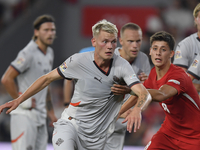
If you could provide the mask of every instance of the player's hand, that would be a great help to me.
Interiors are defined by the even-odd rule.
[[[49,117],[50,121],[49,126],[53,127],[53,123],[57,121],[57,117],[53,114],[49,115]]]
[[[123,95],[127,94],[131,92],[131,89],[129,87],[125,85],[113,84],[112,88],[111,86],[111,91],[112,91],[114,95]]]
[[[36,99],[34,98],[31,99],[32,103],[31,108],[36,108]]]
[[[15,99],[16,100],[10,101],[0,106],[0,115],[1,113],[5,108],[9,108],[6,112],[6,114],[8,114],[13,110],[17,108],[20,103]]]
[[[127,132],[128,130],[130,134],[132,132],[133,124],[134,126],[134,132],[136,132],[136,130],[140,128],[141,124],[142,117],[141,116],[141,109],[136,107],[134,107],[131,112],[122,123],[128,122],[127,123]]]
[[[141,72],[138,76],[139,80],[143,83],[148,77],[144,72]]]

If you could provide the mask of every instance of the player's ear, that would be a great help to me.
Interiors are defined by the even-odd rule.
[[[151,49],[150,47],[149,54],[150,56],[151,54]]]
[[[171,50],[170,53],[170,58],[172,58],[173,57],[175,52],[173,51],[175,50]]]
[[[119,42],[122,46],[123,45],[123,41],[121,37],[119,37]]]
[[[34,30],[34,36],[38,37],[39,33],[39,30],[35,29]]]
[[[92,46],[95,47],[96,47],[96,39],[93,37],[91,40]]]

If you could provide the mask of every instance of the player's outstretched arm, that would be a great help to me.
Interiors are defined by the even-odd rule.
[[[128,122],[127,123],[127,131],[132,132],[133,125],[134,123],[134,132],[136,132],[136,130],[140,128],[142,118],[141,116],[141,112],[146,109],[147,105],[148,106],[152,99],[151,96],[145,87],[141,84],[137,84],[133,86],[132,85],[131,89],[138,97],[138,99],[135,105],[135,106],[131,112],[122,123]],[[128,108],[127,105],[128,101],[125,106],[122,106],[122,109],[120,110],[124,111]],[[135,98],[133,97],[131,104],[129,107],[132,107],[135,102]],[[127,107],[125,110],[123,107]]]
[[[177,89],[169,85],[164,84],[166,85],[161,86],[159,90],[152,89],[148,89],[148,90],[152,97],[152,100],[157,102],[161,102],[177,94],[178,93]]]
[[[51,82],[55,80],[62,79],[62,77],[58,74],[57,69],[54,69],[54,70],[47,74],[42,76],[35,81],[23,94],[14,100],[7,103],[1,106],[0,107],[0,113],[4,110],[2,109],[9,108],[6,112],[6,114],[10,113],[10,112],[18,107],[18,105],[27,99],[40,91],[50,84]]]

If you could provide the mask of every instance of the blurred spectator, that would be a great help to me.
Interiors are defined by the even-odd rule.
[[[30,5],[36,1],[37,0],[0,0],[0,32],[2,28],[10,24],[13,20],[14,19],[17,17],[30,6],[32,6]]]
[[[172,4],[173,5],[169,7],[163,12],[163,16],[166,23],[169,29],[169,33],[171,31],[175,32],[173,33],[172,33],[175,37],[174,33],[176,34],[176,42],[178,42],[183,38],[185,30],[186,30],[192,27],[193,25],[193,19],[191,11],[187,8],[185,8],[182,2],[182,0],[174,0]]]
[[[1,31],[4,26],[4,17],[3,19],[4,15],[5,8],[3,4],[3,3],[0,2],[0,33]]]

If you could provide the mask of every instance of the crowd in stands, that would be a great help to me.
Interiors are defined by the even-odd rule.
[[[9,26],[12,22],[14,20],[22,13],[26,11],[36,0],[0,0],[0,34],[1,32],[5,27]]]

